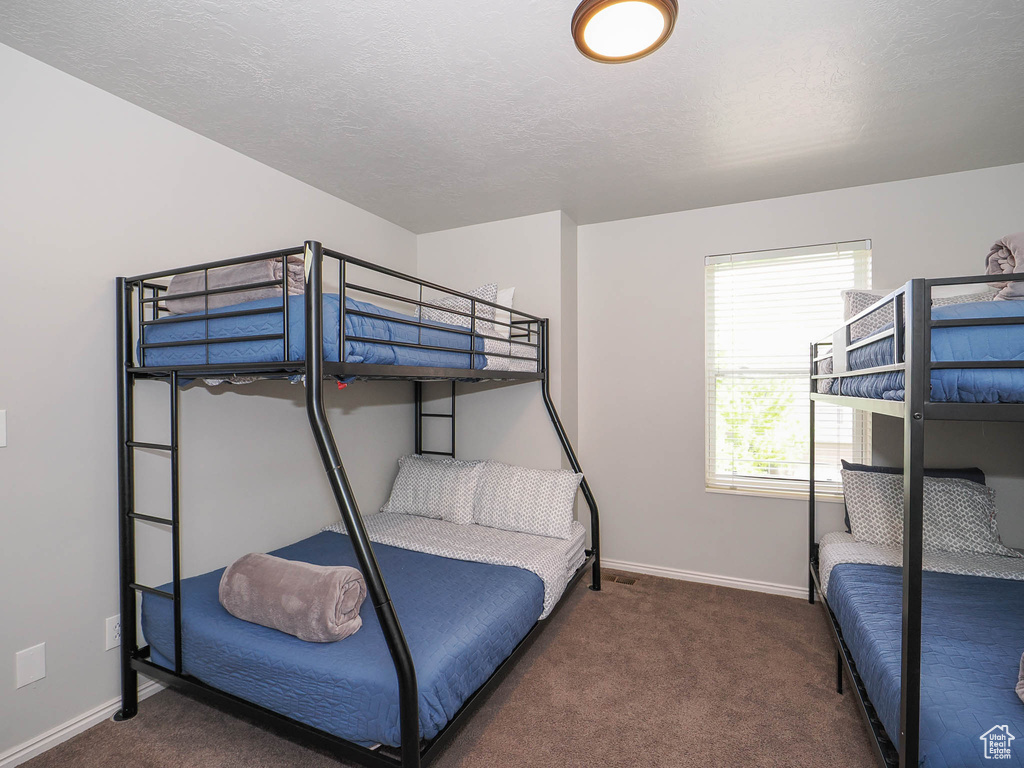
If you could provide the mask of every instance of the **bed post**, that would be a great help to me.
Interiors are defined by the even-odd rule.
[[[809,545],[808,556],[808,602],[813,605],[815,601],[814,569],[816,557],[815,546],[816,529],[815,468],[815,400],[809,396],[809,480],[808,525]],[[816,389],[816,380],[812,377],[816,374],[815,365],[815,359],[816,343],[810,343],[810,387],[812,396]]]
[[[551,399],[549,388],[550,371],[549,366],[549,319],[540,320],[540,358],[543,400],[564,452],[574,472],[583,474],[581,467],[572,445]],[[581,489],[590,510],[592,551],[594,559],[592,569],[592,583],[589,589],[601,591],[599,510],[585,475],[581,483]]]
[[[313,434],[340,512],[356,555],[397,673],[399,688],[402,768],[420,768],[418,693],[415,670],[408,644],[387,590],[341,460],[326,414],[323,402],[323,365],[322,244],[314,241],[305,241],[305,304],[306,408]]]
[[[134,568],[135,558],[131,514],[133,510],[134,484],[133,451],[128,445],[133,433],[133,378],[129,370],[133,353],[130,329],[132,324],[128,285],[122,276],[116,279],[117,386],[118,476],[119,583],[120,595],[120,610],[122,633],[119,651],[121,674],[121,707],[114,715],[114,720],[121,721],[134,717],[138,710],[138,672],[130,665],[137,646],[136,627],[136,595],[131,585],[135,580]]]
[[[898,746],[900,768],[915,767],[919,764],[922,602],[923,485],[925,403],[930,395],[930,357],[928,323],[930,319],[929,294],[923,279],[913,279],[906,294],[908,305],[906,314],[911,334],[904,333],[906,340],[904,439],[904,485],[902,637],[900,731]]]

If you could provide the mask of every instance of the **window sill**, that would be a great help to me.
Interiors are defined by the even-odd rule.
[[[808,501],[808,494],[806,490],[773,489],[761,488],[738,488],[723,486],[717,486],[705,485],[705,491],[711,493],[772,498],[798,499],[804,501]],[[843,503],[844,499],[842,493],[829,491],[815,493],[816,501],[832,503]]]

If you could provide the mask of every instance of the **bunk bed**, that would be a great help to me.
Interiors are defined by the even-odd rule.
[[[585,476],[579,486],[590,511],[590,548],[584,548],[584,529],[576,522],[569,540],[463,525],[382,513],[364,519],[352,491],[324,408],[324,381],[403,380],[412,382],[415,402],[415,453],[455,457],[455,382],[539,383],[546,410],[570,467],[583,474],[549,392],[548,320],[331,250],[309,240],[303,246],[117,279],[119,504],[122,703],[116,721],[137,714],[139,672],[361,765],[412,768],[427,765],[527,648],[562,604],[557,600],[590,570],[593,590],[600,590],[599,512]],[[180,387],[197,378],[213,383],[285,378],[304,382],[307,417],[342,519],[333,527],[273,554],[320,565],[350,565],[362,571],[367,593],[361,631],[339,643],[315,644],[229,616],[216,601],[221,571],[185,578],[181,571],[178,406]],[[170,515],[151,515],[135,497],[135,452],[141,450],[165,452],[171,458]],[[143,379],[169,384],[170,441],[156,444],[135,438],[134,384]],[[136,525],[141,522],[165,526],[171,533],[171,581],[163,585],[141,584],[136,577]],[[451,451],[424,450],[424,420],[440,416],[451,420]],[[423,381],[451,382],[450,414],[425,413]],[[267,276],[239,281],[219,279],[230,269]],[[140,596],[146,645],[140,646],[136,628]],[[435,543],[417,550],[415,542],[428,534]],[[472,555],[475,547],[490,548],[491,559]]]
[[[939,279],[914,279],[850,319],[830,337],[810,345],[809,603],[819,595],[837,648],[837,690],[842,694],[844,670],[853,684],[858,704],[873,737],[878,764],[886,768],[917,766],[932,768],[987,764],[986,736],[993,727],[1024,738],[1024,705],[1014,692],[1024,641],[1024,569],[1019,558],[926,550],[925,517],[925,424],[929,421],[1024,421],[1024,301],[984,301],[932,307],[933,288],[1021,280],[1024,274]],[[848,533],[829,533],[816,542],[814,450],[816,405],[829,403],[903,419],[903,488],[902,545],[887,548],[856,540]],[[1019,748],[1001,764],[1018,764],[1024,749]]]

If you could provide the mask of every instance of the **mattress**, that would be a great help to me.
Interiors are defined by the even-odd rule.
[[[1024,704],[1014,691],[1024,644],[1024,582],[956,574],[928,572],[923,573],[921,695],[921,766],[928,768],[961,768],[991,764],[984,754],[987,732],[1004,726],[1018,739],[1024,738]],[[837,619],[868,694],[891,740],[897,744],[899,731],[902,586],[901,569],[889,566],[842,563],[832,569],[827,601]],[[1009,757],[994,764],[1024,766],[1024,747],[1016,746]]]
[[[1024,360],[1024,325],[986,326],[936,328],[932,329],[932,360],[938,362]],[[988,403],[1011,402],[1024,402],[1024,369],[944,369],[931,372],[931,400],[937,402]],[[842,378],[842,395],[902,401],[904,398],[904,372],[896,372]],[[1024,301],[984,301],[935,307],[932,311],[933,319],[999,318],[1024,317]],[[893,364],[893,338],[888,338],[851,351],[848,356],[852,370]],[[831,382],[831,394],[840,394],[838,378]]]
[[[421,328],[406,323],[417,322],[416,317],[388,310],[369,303],[346,298],[345,335],[379,339],[381,343],[369,343],[345,339],[344,362],[369,364],[457,368],[471,368],[470,339],[466,328],[438,323],[429,323],[435,327]],[[187,341],[282,334],[283,312],[261,314],[145,326],[145,342],[172,345],[145,350],[144,366],[172,366],[278,362],[283,360],[283,341],[278,339],[206,344],[180,344]],[[337,294],[324,294],[323,299],[324,357],[327,361],[339,362],[339,298]],[[289,296],[288,311],[289,360],[303,360],[305,353],[304,316],[305,296]],[[252,301],[211,310],[210,314],[282,307],[280,297]],[[478,353],[472,361],[474,370],[486,367],[486,356]],[[440,350],[401,346],[390,341],[444,348]],[[484,338],[474,339],[474,351],[483,352]],[[368,313],[373,317],[349,314],[351,310]]]
[[[284,633],[237,619],[224,611],[217,598],[222,569],[182,580],[183,671],[219,689],[351,741],[366,745],[399,745],[400,733],[397,676],[369,598],[361,606],[362,629],[337,643],[307,643]],[[539,619],[544,607],[545,583],[538,575],[522,568],[453,559],[377,543],[374,551],[411,650],[417,674],[421,737],[431,739],[508,656]],[[172,603],[165,598],[144,594],[141,625],[154,662],[173,670],[174,649]],[[324,565],[358,565],[347,535],[323,532],[273,553],[277,556]],[[566,543],[561,562],[572,562]]]

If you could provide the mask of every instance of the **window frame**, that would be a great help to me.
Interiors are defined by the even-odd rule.
[[[832,250],[838,255],[851,251],[854,259],[854,285],[841,290],[871,290],[872,260],[872,241],[868,239],[797,247],[714,255],[705,258],[705,443],[704,474],[705,492],[764,497],[807,499],[809,479],[796,477],[791,478],[714,472],[711,465],[717,458],[715,419],[711,409],[717,406],[717,397],[713,399],[710,389],[718,378],[715,374],[720,368],[711,367],[714,332],[714,315],[711,271],[714,267],[748,261],[764,262],[776,258],[794,258],[806,254],[823,255]],[[871,463],[871,414],[857,411],[852,414],[852,432],[850,445],[851,461]],[[843,501],[842,480],[825,480],[818,478],[815,483],[817,499],[825,501]],[[809,380],[809,354],[806,367],[800,370],[784,368],[776,369],[807,383]],[[814,333],[809,331],[807,341],[808,349]],[[862,263],[857,262],[857,253],[862,253]],[[816,460],[815,467],[822,467],[822,461]]]

